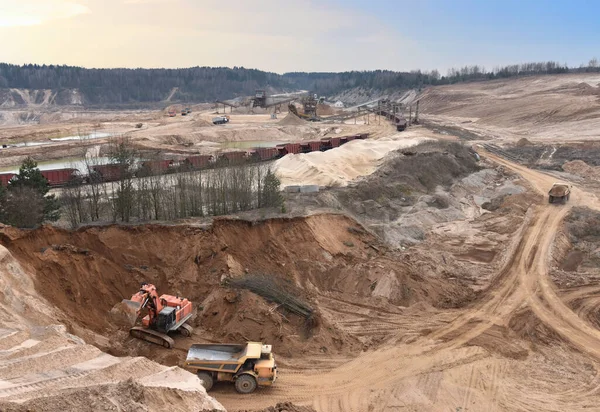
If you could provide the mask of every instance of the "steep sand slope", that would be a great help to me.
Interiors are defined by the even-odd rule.
[[[111,410],[115,408],[122,410],[159,411],[169,405],[169,410],[183,411],[207,409],[222,409],[219,403],[207,395],[196,376],[176,367],[167,367],[140,357],[115,357],[104,353],[67,332],[64,326],[55,324],[60,309],[51,306],[35,292],[31,276],[12,256],[5,247],[0,248],[0,325],[0,411],[34,410],[39,411],[89,410]]]

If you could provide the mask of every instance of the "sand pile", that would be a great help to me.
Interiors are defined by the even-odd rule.
[[[600,167],[591,166],[581,160],[572,160],[574,161],[565,162],[561,168],[566,172],[580,176],[589,179],[600,180]]]
[[[397,136],[376,140],[354,140],[340,147],[324,152],[315,152],[304,154],[290,154],[277,161],[274,166],[274,170],[281,181],[282,187],[295,185],[344,186],[357,177],[368,175],[374,172],[382,160],[389,152],[414,146],[426,140],[425,138],[418,137],[413,133],[414,138],[404,138]]]
[[[285,118],[281,119],[278,123],[280,125],[307,125],[307,122],[290,112],[290,113],[287,114]]]
[[[516,144],[517,147],[521,147],[533,145],[532,144],[527,138],[522,138],[518,140]]]
[[[192,126],[196,128],[203,127],[209,127],[214,126],[212,123],[204,119],[197,119],[192,122]]]

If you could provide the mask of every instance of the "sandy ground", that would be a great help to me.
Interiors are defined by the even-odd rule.
[[[228,385],[217,385],[211,393],[229,411],[257,409],[288,401],[326,412],[401,411],[596,411],[599,400],[600,332],[597,327],[598,279],[578,288],[576,271],[564,284],[556,280],[557,255],[568,243],[562,223],[576,205],[600,211],[600,202],[586,184],[576,186],[568,204],[548,204],[545,195],[558,173],[534,170],[475,146],[488,168],[463,178],[449,190],[461,214],[454,219],[429,220],[424,200],[406,214],[428,230],[425,240],[407,249],[394,250],[348,216],[329,213],[291,219],[279,218],[258,222],[218,219],[210,226],[156,226],[89,228],[73,232],[50,228],[26,232],[3,229],[5,285],[0,300],[5,307],[0,352],[0,396],[31,396],[41,376],[67,376],[59,386],[40,386],[52,394],[77,388],[69,374],[81,370],[52,365],[30,374],[25,371],[37,346],[84,353],[86,359],[73,358],[77,364],[101,357],[117,364],[138,361],[160,375],[166,367],[133,355],[142,355],[166,365],[178,365],[192,342],[260,340],[273,341],[281,376],[274,386],[242,398]],[[597,75],[568,75],[455,85],[428,89],[422,102],[423,117],[438,133],[416,128],[397,136],[390,124],[354,124],[324,129],[311,124],[284,125],[266,115],[240,115],[222,129],[204,124],[213,114],[201,111],[188,118],[155,118],[155,124],[130,133],[139,146],[175,152],[206,149],[210,143],[277,140],[287,135],[301,139],[357,131],[371,131],[374,140],[350,143],[336,151],[284,158],[276,165],[285,183],[344,185],[379,168],[388,152],[427,137],[448,138],[450,132],[463,132],[463,138],[505,144],[525,137],[532,142],[559,142],[595,138],[598,132]],[[127,338],[126,332],[114,329],[103,316],[117,299],[127,296],[139,281],[148,279],[177,293],[186,290],[189,298],[206,306],[194,321],[196,332],[192,338],[178,338],[172,352]],[[278,311],[276,306],[246,292],[237,293],[218,288],[223,278],[242,275],[248,271],[274,274],[290,279],[318,309],[320,326],[307,338],[302,320]],[[37,335],[29,331],[35,322],[50,325],[58,320],[85,341],[122,358],[110,357],[74,337]],[[483,213],[477,199],[507,188],[511,190],[496,211]],[[571,162],[566,169],[590,180],[596,179],[597,169]],[[101,372],[92,372],[88,376],[100,376],[98,387],[108,383]],[[183,394],[178,405],[184,410],[188,400]],[[120,380],[129,378],[128,369],[118,374]],[[170,401],[170,392],[163,392],[163,402]],[[6,314],[19,311],[16,321]],[[487,185],[497,186],[496,190],[481,189]],[[347,157],[344,148],[356,155]]]
[[[434,124],[451,125],[474,132],[485,138],[503,142],[516,141],[524,137],[535,142],[591,140],[596,139],[600,136],[600,75],[591,74],[581,74],[546,76],[534,76],[515,79],[460,84],[430,88],[426,90],[421,101],[422,118]]]
[[[571,207],[540,204],[531,209],[526,223],[520,229],[518,247],[508,252],[506,263],[493,281],[493,285],[484,296],[465,310],[457,310],[438,325],[429,327],[428,334],[411,338],[407,337],[406,315],[387,315],[384,329],[397,325],[397,337],[374,352],[367,352],[330,370],[282,371],[285,377],[272,391],[255,397],[256,405],[267,404],[276,399],[285,399],[313,405],[318,411],[413,410],[530,410],[535,411],[587,410],[597,404],[597,361],[600,355],[600,332],[575,313],[563,302],[548,275],[548,259],[555,233],[559,231],[561,222]],[[494,156],[487,155],[494,161],[518,173],[541,195],[553,181],[553,177],[514,164]],[[600,204],[596,198],[576,189],[573,204],[599,209]],[[242,408],[244,403],[237,397],[217,392],[217,396],[227,408]],[[514,321],[520,322],[519,328],[528,328],[529,339],[522,339],[514,333]],[[541,347],[532,351],[530,338],[536,340]],[[347,311],[360,313],[360,306]]]
[[[319,139],[329,136],[341,136],[346,134],[369,133],[373,136],[389,135],[393,128],[389,123],[371,115],[369,119],[353,119],[344,124],[324,124],[307,122],[299,119],[295,122],[284,121],[288,112],[279,113],[277,119],[272,119],[269,113],[244,114],[240,113],[227,113],[231,118],[230,123],[223,125],[212,125],[212,118],[218,115],[210,105],[192,106],[192,112],[186,116],[167,117],[167,109],[160,111],[109,111],[43,112],[32,121],[17,125],[5,119],[15,115],[15,111],[0,111],[0,144],[12,145],[26,143],[29,147],[16,147],[0,148],[0,168],[15,167],[29,154],[39,162],[83,157],[89,149],[99,145],[106,148],[112,137],[93,139],[85,138],[60,142],[49,140],[69,136],[85,136],[92,133],[106,133],[112,136],[126,136],[134,147],[149,156],[172,158],[201,153],[213,153],[226,150],[243,150],[254,146]],[[137,128],[138,123],[142,124],[142,128]]]

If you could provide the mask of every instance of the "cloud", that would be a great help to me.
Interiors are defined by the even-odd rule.
[[[18,1],[6,0],[0,0],[0,27],[7,27],[30,26],[38,25],[50,20],[69,18],[81,14],[89,13],[91,11],[84,5],[64,0],[22,0]]]

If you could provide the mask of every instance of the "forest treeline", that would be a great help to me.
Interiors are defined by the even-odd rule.
[[[222,67],[198,67],[179,69],[89,69],[71,66],[26,64],[21,66],[2,63],[0,67],[0,89],[16,88],[37,90],[49,88],[58,92],[76,89],[82,94],[84,105],[114,105],[163,102],[173,91],[172,101],[193,102],[209,102],[254,94],[256,89],[266,89],[272,92],[279,91],[309,90],[324,96],[333,96],[349,89],[362,88],[383,91],[409,89],[432,85],[452,84],[459,82],[488,80],[538,74],[555,74],[592,71],[600,71],[598,62],[595,58],[575,69],[554,61],[517,64],[499,67],[489,70],[476,65],[450,69],[444,76],[438,70],[402,72],[384,70],[343,72],[339,73],[314,73],[296,72],[279,74],[241,67],[228,68]]]

